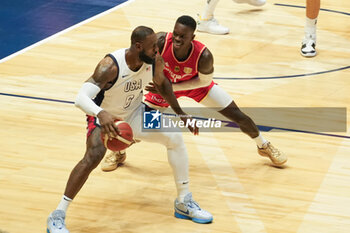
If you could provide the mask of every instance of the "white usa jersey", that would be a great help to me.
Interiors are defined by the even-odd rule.
[[[152,65],[144,63],[140,69],[135,72],[129,69],[125,57],[126,49],[124,48],[107,55],[111,57],[114,61],[118,67],[118,71],[117,78],[114,84],[107,90],[103,90],[97,95],[94,102],[108,112],[116,116],[124,119],[128,117],[131,113],[137,109],[142,101],[143,94],[143,90],[148,83],[152,80]]]

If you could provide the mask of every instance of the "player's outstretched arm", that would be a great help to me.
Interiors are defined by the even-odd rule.
[[[161,57],[158,53],[156,57],[155,68],[155,72],[153,78],[154,87],[157,91],[169,104],[177,115],[179,115],[182,121],[186,122],[192,120],[190,116],[189,116],[182,110],[173,91],[172,86],[169,80],[165,77],[163,72],[164,66],[164,61],[162,57]],[[198,127],[195,126],[194,128],[189,125],[188,127],[191,132],[196,135],[198,134]]]

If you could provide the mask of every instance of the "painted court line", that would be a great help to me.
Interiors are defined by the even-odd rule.
[[[333,10],[324,8],[320,8],[320,11],[322,11],[334,13],[341,14],[345,15],[350,16],[350,13],[342,11]],[[273,5],[287,7],[300,8],[304,9],[307,7],[303,6],[300,6],[296,5],[284,4],[276,3]]]
[[[260,131],[267,132],[269,132],[273,130],[280,130],[290,132],[294,132],[301,133],[318,135],[322,136],[335,137],[347,139],[350,139],[350,136],[344,135],[340,135],[327,133],[317,132],[302,130],[283,128],[271,126],[257,125]],[[55,102],[61,103],[74,104],[74,102],[73,101],[63,100],[48,98],[29,96],[15,94],[5,93],[0,92],[0,95],[13,97],[30,99]],[[230,121],[218,119],[219,120],[226,124],[226,127],[230,127],[237,128],[239,127],[234,123]],[[206,120],[208,118],[199,117],[193,117],[196,119]],[[172,115],[174,114],[169,114]]]
[[[330,70],[315,72],[311,73],[299,74],[292,75],[276,76],[257,77],[245,77],[247,78],[241,77],[215,77],[212,79],[221,80],[259,80],[278,79],[294,78],[303,77],[312,76],[329,73],[336,72],[348,69],[350,68],[350,66],[345,66],[343,67],[342,67]]]

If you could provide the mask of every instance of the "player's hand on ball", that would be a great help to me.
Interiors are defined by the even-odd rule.
[[[103,134],[106,134],[110,136],[108,137],[115,137],[121,132],[119,132],[117,127],[114,122],[117,120],[123,120],[120,118],[116,117],[104,110],[102,110],[97,116],[99,120],[101,126],[101,130]]]
[[[133,132],[131,127],[127,122],[119,120],[115,120],[114,124],[117,128],[118,134],[116,137],[111,137],[107,134],[105,134],[101,132],[101,139],[105,147],[109,149],[109,150],[116,151],[124,150],[129,147],[133,144],[140,141],[138,139],[134,139],[133,136]]]

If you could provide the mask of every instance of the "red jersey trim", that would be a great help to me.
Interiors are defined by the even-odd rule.
[[[177,63],[181,64],[187,62],[191,57],[194,51],[195,47],[195,45],[194,45],[192,40],[191,42],[191,51],[189,55],[185,61],[179,61],[176,57],[174,53],[173,47],[172,44],[174,42],[169,43],[169,39],[170,41],[172,38],[172,33],[168,32],[166,35],[166,36],[163,49],[161,55],[163,55],[169,44],[171,47],[171,52],[174,59]],[[203,52],[206,47],[207,46],[203,46],[203,47],[199,53],[198,60],[197,58],[196,65],[196,73],[198,70],[198,63],[199,59]]]
[[[176,57],[173,50],[173,46],[171,46],[171,51],[172,55],[176,62],[180,64],[183,63],[187,62],[191,57],[194,51],[194,45],[191,40],[191,47],[192,45],[191,52],[185,61],[179,61]]]
[[[205,45],[199,53],[199,55],[196,62],[196,67],[195,65],[196,69],[196,73],[200,72],[198,70],[198,66],[199,60],[204,50],[205,48],[206,50],[206,46]]]

